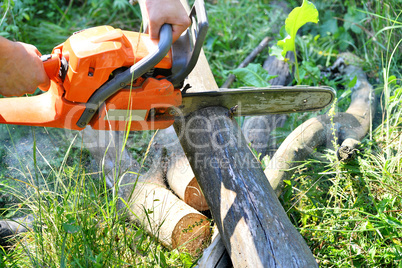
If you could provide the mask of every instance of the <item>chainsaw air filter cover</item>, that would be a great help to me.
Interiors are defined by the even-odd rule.
[[[108,26],[100,26],[81,31],[73,35],[63,44],[55,49],[60,49],[63,55],[67,56],[69,63],[69,68],[63,85],[65,89],[65,99],[69,101],[86,103],[93,92],[108,80],[111,73],[115,70],[122,67],[129,67],[141,60],[151,52],[155,50],[157,46],[157,42],[150,40],[148,35],[135,32],[125,31]],[[170,51],[162,61],[155,66],[157,68],[170,69],[172,65]]]

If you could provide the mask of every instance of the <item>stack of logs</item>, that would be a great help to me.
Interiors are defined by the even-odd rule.
[[[121,209],[129,207],[129,219],[144,226],[148,233],[158,238],[163,245],[171,249],[182,248],[192,253],[196,253],[210,244],[211,240],[211,221],[201,212],[207,212],[209,208],[201,189],[196,179],[189,162],[181,146],[176,133],[172,127],[157,131],[150,144],[146,162],[149,170],[143,174],[139,163],[123,148],[125,135],[121,132],[95,131],[88,127],[82,132],[85,146],[103,170],[109,187],[117,190],[121,200]],[[277,115],[266,115],[268,116],[250,117],[246,118],[242,131],[253,148],[264,155],[269,152],[268,147],[269,132],[284,122],[285,116]],[[204,55],[203,52],[195,69],[187,80],[197,91],[213,90],[218,88]],[[264,67],[271,73],[279,76],[270,82],[278,85],[287,83],[290,76],[288,65],[273,58],[269,57]],[[221,241],[217,230],[215,227],[213,239],[219,248],[218,257],[220,262],[230,264],[230,260]],[[268,39],[265,39],[255,51],[260,51],[266,47]]]
[[[130,220],[142,225],[148,233],[156,237],[166,247],[171,249],[178,248],[183,248],[194,254],[205,246],[210,239],[210,220],[200,212],[208,210],[208,207],[185,156],[177,140],[176,134],[172,127],[167,129],[158,131],[154,136],[149,148],[145,164],[147,168],[143,167],[128,153],[126,148],[122,148],[125,134],[120,132],[95,131],[87,127],[83,132],[83,139],[86,147],[97,162],[102,166],[108,186],[116,191],[120,198],[120,213],[127,213]],[[143,173],[145,169],[149,170]]]
[[[94,157],[103,168],[109,187],[116,190],[121,198],[121,210],[127,209],[130,220],[140,224],[152,235],[158,238],[163,245],[169,248],[182,248],[192,253],[198,252],[213,242],[209,249],[210,253],[204,253],[204,257],[200,263],[200,267],[231,266],[231,260],[222,242],[218,231],[214,228],[214,236],[211,240],[211,222],[201,212],[208,210],[209,208],[187,158],[180,144],[174,129],[171,127],[167,129],[157,131],[150,144],[146,162],[149,169],[146,173],[142,174],[140,166],[124,148],[124,134],[120,132],[95,131],[87,127],[83,132],[84,143]],[[271,122],[284,122],[284,116],[269,115],[258,117],[250,117],[246,119],[243,130],[249,143],[257,150],[265,154],[268,153],[268,145],[269,131],[276,127]],[[288,67],[279,67],[282,63],[274,60],[273,64],[266,65],[272,69],[271,73],[278,72],[277,85],[284,82],[283,76],[289,76]],[[200,91],[213,88],[217,88],[216,84],[207,86],[205,78],[197,87]],[[211,78],[207,81],[215,83],[211,73],[205,75],[205,70],[210,70],[204,66],[202,76]],[[198,81],[190,76],[194,84]]]

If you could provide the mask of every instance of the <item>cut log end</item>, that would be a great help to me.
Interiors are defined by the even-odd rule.
[[[186,188],[184,199],[185,203],[186,203],[192,207],[199,211],[204,211],[209,210],[206,200],[195,177],[193,177],[193,178],[189,183]]]
[[[198,253],[196,252],[201,251],[210,239],[210,223],[207,218],[207,217],[201,214],[191,213],[182,218],[176,225],[172,233],[172,247],[175,248],[184,249],[193,254]]]
[[[354,159],[359,151],[357,148],[360,145],[360,141],[357,140],[352,138],[347,138],[349,139],[345,139],[345,140],[338,149],[337,152],[337,156],[338,160],[344,162],[348,162]]]
[[[204,196],[197,181],[188,161],[186,157],[183,157],[173,162],[171,166],[168,170],[166,176],[167,181],[171,189],[187,204],[195,209],[199,211],[205,211],[209,209]]]

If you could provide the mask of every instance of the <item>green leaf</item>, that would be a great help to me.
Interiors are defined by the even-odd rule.
[[[395,218],[391,216],[387,215],[385,221],[390,225],[397,228],[402,228],[402,222]]]
[[[242,82],[245,86],[258,87],[266,87],[271,85],[267,82],[271,79],[272,79],[278,76],[275,76],[269,75],[267,71],[259,64],[250,64],[247,66],[248,67],[235,69],[231,71],[230,72],[234,74],[238,80]]]
[[[357,76],[353,76],[355,77],[351,80],[350,81],[348,84],[348,88],[353,88],[356,84],[357,80]]]
[[[21,14],[23,15],[22,16],[28,21],[30,21],[30,16],[25,12]]]
[[[269,50],[269,54],[272,56],[275,56],[278,60],[283,61],[285,59],[282,55],[282,49],[277,46],[278,45],[274,45],[272,46],[271,46]]]
[[[63,223],[62,225],[65,232],[66,231],[68,233],[73,234],[78,232],[81,231],[81,226],[76,225],[67,223]]]
[[[166,258],[163,252],[161,250],[159,255],[160,259],[159,257],[160,261],[160,266],[163,267],[168,267],[166,260]]]
[[[388,83],[394,85],[398,84],[397,83],[397,79],[395,75],[392,75],[388,77]]]
[[[120,10],[124,10],[122,9],[126,8],[129,3],[128,1],[124,0],[114,0],[113,4],[113,8]]]
[[[306,0],[303,0],[302,6],[294,9],[292,11],[288,16],[285,22],[285,28],[288,35],[285,39],[278,41],[277,45],[283,49],[281,54],[284,57],[288,51],[295,51],[295,40],[297,32],[302,26],[309,22],[317,23],[319,19],[318,18],[318,11],[314,5],[310,2]]]
[[[362,13],[357,11],[356,9],[349,7],[347,13],[344,17],[344,27],[346,30],[350,30],[349,29],[355,33],[358,34],[362,33],[362,29],[358,26],[365,18],[365,15]]]
[[[338,30],[338,23],[337,19],[334,18],[338,16],[332,11],[328,11],[324,13],[323,20],[322,18],[323,23],[320,25],[319,30],[320,35],[324,37],[328,35],[332,35],[336,33]]]

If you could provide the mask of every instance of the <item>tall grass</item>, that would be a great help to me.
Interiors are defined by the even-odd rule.
[[[322,267],[402,267],[402,216],[401,143],[400,127],[401,117],[401,89],[400,58],[402,36],[398,30],[401,22],[400,17],[401,7],[393,3],[384,3],[384,8],[363,6],[358,9],[368,15],[366,27],[376,38],[361,39],[355,45],[363,49],[356,51],[356,55],[370,60],[370,64],[365,66],[370,80],[377,89],[378,112],[373,121],[373,128],[362,142],[359,155],[353,162],[342,163],[337,160],[334,150],[327,150],[325,154],[317,154],[307,161],[293,177],[294,180],[282,197],[282,201],[295,225],[299,228]]]
[[[131,223],[127,222],[124,214],[120,213],[118,204],[119,198],[107,185],[105,178],[102,174],[88,174],[85,160],[86,154],[79,141],[73,140],[64,150],[65,154],[59,165],[53,167],[47,160],[47,167],[40,166],[41,170],[47,169],[51,170],[46,177],[39,173],[26,174],[26,180],[20,180],[24,186],[8,185],[7,179],[3,178],[1,185],[5,194],[12,195],[15,205],[10,205],[4,213],[11,211],[23,217],[29,214],[33,215],[35,219],[31,231],[22,234],[11,249],[0,251],[0,266],[5,267],[174,267],[189,267],[195,262],[191,255],[176,250],[168,251],[159,245],[155,237],[151,237],[141,228]],[[34,166],[38,167],[39,158],[45,159],[52,154],[43,152],[33,143]],[[15,176],[8,180],[16,180]]]

